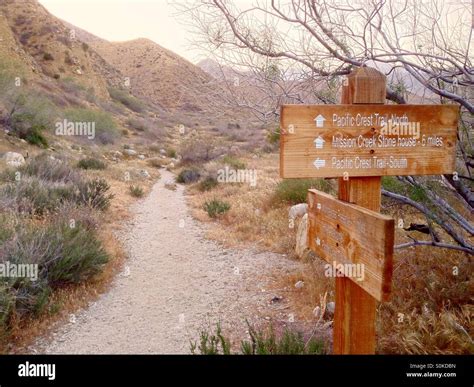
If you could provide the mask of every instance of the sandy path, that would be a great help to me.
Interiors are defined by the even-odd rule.
[[[121,236],[129,256],[123,272],[115,279],[110,291],[75,316],[72,321],[56,328],[48,338],[39,339],[29,352],[46,353],[94,354],[145,353],[190,353],[189,339],[195,340],[200,329],[210,323],[221,321],[224,329],[238,335],[245,335],[245,317],[252,321],[269,313],[277,314],[283,319],[291,312],[284,304],[273,305],[269,302],[275,294],[264,290],[270,280],[268,274],[295,270],[298,264],[279,255],[267,253],[257,253],[251,250],[226,250],[215,243],[204,238],[204,227],[189,217],[181,185],[175,192],[164,188],[165,183],[173,180],[173,174],[164,171],[160,180],[153,188],[149,196],[134,206],[135,217],[125,228]]]

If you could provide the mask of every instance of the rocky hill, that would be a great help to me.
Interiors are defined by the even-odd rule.
[[[153,102],[167,109],[178,110],[185,112],[209,112],[217,109],[222,95],[225,91],[218,86],[215,79],[195,65],[176,54],[147,39],[137,39],[132,41],[122,42],[115,42],[97,41],[91,42],[91,46],[109,63],[121,71],[124,76],[130,78],[132,92],[140,97],[149,99]]]

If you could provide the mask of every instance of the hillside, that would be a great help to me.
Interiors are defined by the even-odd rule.
[[[78,81],[86,88],[93,90],[96,95],[104,98],[108,96],[107,83],[118,84],[121,80],[120,74],[99,57],[87,44],[79,40],[74,31],[64,25],[62,21],[52,15],[41,5],[35,0],[28,0],[19,2],[13,1],[1,2],[0,11],[4,16],[18,44],[36,63],[36,68],[45,76],[56,79],[73,79]]]
[[[186,112],[216,112],[218,104],[221,100],[221,95],[224,91],[217,86],[214,79],[198,67],[176,54],[147,39],[138,39],[127,42],[115,42],[95,41],[90,44],[99,54],[113,66],[120,70],[124,75],[130,78],[132,92],[140,97],[149,99],[153,102],[167,109],[177,109]]]

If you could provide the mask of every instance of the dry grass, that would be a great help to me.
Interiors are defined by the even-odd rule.
[[[196,186],[189,190],[189,202],[193,210],[193,215],[198,219],[204,222],[212,221],[202,208],[204,203],[215,198],[229,202],[231,206],[230,210],[220,218],[219,227],[212,227],[209,232],[209,236],[222,242],[228,246],[239,246],[243,241],[255,244],[259,247],[283,253],[292,251],[295,237],[295,229],[290,229],[288,220],[287,207],[273,204],[271,200],[275,188],[279,181],[277,156],[267,154],[255,159],[251,157],[240,158],[246,165],[247,169],[257,169],[257,187],[252,187],[247,183],[220,183],[217,187],[205,192],[200,192]],[[219,164],[214,161],[204,165],[207,170],[214,171],[219,168]]]

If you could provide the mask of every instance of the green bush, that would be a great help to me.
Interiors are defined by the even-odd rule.
[[[279,127],[272,131],[269,131],[267,135],[267,140],[270,144],[274,145],[279,143],[280,139],[280,131],[281,133],[280,127]]]
[[[92,218],[92,213],[86,209],[76,210],[72,213],[66,210],[56,216],[46,225],[23,221],[17,228],[15,235],[0,247],[1,256],[3,260],[18,264],[38,264],[38,277],[36,281],[30,278],[0,278],[0,331],[8,327],[10,318],[13,313],[18,317],[34,313],[41,313],[47,304],[51,289],[70,284],[76,284],[92,277],[101,271],[103,266],[108,260],[108,256],[96,236],[96,221]],[[76,219],[72,226],[70,219]]]
[[[209,333],[206,331],[201,331],[200,336],[199,345],[195,342],[191,342],[191,353],[196,355],[196,350],[199,350],[200,354],[205,355],[217,355],[219,354],[230,355],[230,341],[223,336],[221,327],[218,322],[215,333]]]
[[[243,355],[287,355],[316,354],[326,354],[326,346],[323,341],[313,338],[306,340],[301,332],[289,330],[287,327],[281,335],[277,335],[271,325],[269,329],[259,331],[248,324],[249,328],[250,340],[245,340],[241,342],[240,350]],[[199,350],[199,354],[206,355],[227,355],[231,354],[230,341],[224,337],[220,324],[218,324],[215,333],[210,333],[204,330],[200,332],[199,344],[196,342],[191,342],[191,353],[196,354]]]
[[[108,260],[108,256],[97,237],[95,232],[81,223],[76,223],[75,227],[71,228],[69,223],[64,222],[58,225],[54,225],[49,231],[50,238],[58,244],[58,251],[61,253],[54,259],[50,259],[46,268],[48,282],[51,286],[56,287],[67,284],[82,282],[100,272],[103,266]]]
[[[117,125],[111,115],[103,111],[99,111],[90,109],[78,108],[65,110],[65,117],[68,121],[75,122],[88,122],[95,123],[95,139],[104,144],[108,144],[112,143],[121,136]]]
[[[48,53],[44,53],[43,58],[46,61],[54,61],[54,58],[52,54]]]
[[[116,88],[109,88],[108,91],[111,98],[121,103],[128,108],[133,111],[140,113],[145,110],[145,104],[140,100],[135,97],[127,91],[122,89]]]
[[[9,112],[5,124],[16,136],[25,140],[32,144],[47,148],[48,144],[43,132],[46,132],[53,127],[53,121],[57,114],[56,107],[48,100],[42,96],[32,93],[27,95],[21,94],[11,95],[6,102],[7,108]]]
[[[200,172],[194,169],[184,169],[178,175],[176,180],[178,183],[185,184],[196,182],[200,177]]]
[[[109,208],[111,200],[114,196],[113,194],[108,194],[109,189],[110,191],[110,186],[105,179],[94,179],[79,183],[77,194],[75,198],[76,202],[81,205],[85,205],[95,209],[101,210],[105,210]]]
[[[394,176],[383,176],[382,179],[382,187],[385,189],[395,193],[402,193],[404,190],[404,184]]]
[[[168,148],[166,151],[166,153],[167,157],[171,158],[175,158],[177,157],[177,153],[175,149],[171,148]]]
[[[237,170],[246,168],[246,164],[243,162],[231,156],[227,155],[223,158],[223,163],[224,163],[232,167]]]
[[[217,179],[211,176],[209,176],[199,183],[198,188],[201,192],[209,191],[216,187],[218,184],[218,183]]]
[[[306,202],[308,189],[314,188],[327,193],[331,193],[333,189],[329,181],[322,179],[285,179],[278,184],[272,199],[273,202],[279,203],[296,204]]]
[[[48,142],[44,135],[41,133],[46,129],[43,127],[32,126],[26,133],[24,137],[25,140],[29,143],[33,145],[35,145],[42,148],[47,148],[48,146]]]
[[[140,198],[144,196],[144,191],[140,186],[136,186],[132,185],[129,188],[130,194],[134,197]]]
[[[77,167],[82,169],[89,170],[103,170],[107,167],[106,163],[101,160],[94,158],[85,158],[87,159],[83,159],[78,162]]]
[[[98,223],[95,209],[101,210],[108,207],[112,196],[108,193],[109,187],[104,179],[87,180],[76,170],[72,168],[63,160],[54,159],[47,155],[42,155],[29,160],[26,165],[15,170],[8,170],[1,174],[0,178],[3,183],[0,187],[0,262],[9,262],[19,264],[38,264],[38,278],[24,278],[4,277],[0,278],[0,345],[8,339],[11,329],[25,316],[33,316],[43,312],[49,304],[51,292],[61,286],[83,282],[100,272],[109,258],[97,236]]]
[[[209,217],[214,218],[225,213],[230,210],[230,204],[226,202],[218,200],[219,199],[212,199],[214,200],[206,201],[203,206],[203,209],[208,213]]]

